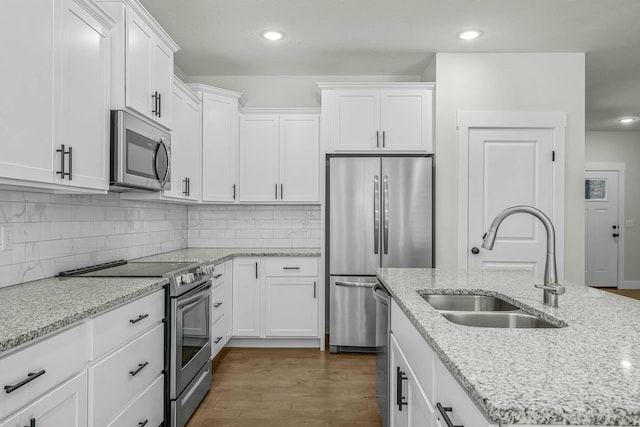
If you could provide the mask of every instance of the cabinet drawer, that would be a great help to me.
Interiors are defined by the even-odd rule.
[[[107,425],[107,427],[130,426],[159,426],[163,420],[164,382],[164,376],[160,376],[119,415],[113,421]]]
[[[226,318],[223,316],[212,326],[211,331],[212,357],[213,358],[217,355],[219,351],[223,348],[226,343]]]
[[[224,283],[225,273],[225,267],[226,263],[222,263],[224,264],[220,264],[216,265],[214,270],[212,274],[212,287],[216,288],[215,287],[223,283]]]
[[[84,369],[88,359],[86,349],[87,329],[86,324],[82,324],[34,344],[0,359],[0,386],[16,386],[10,393],[5,390],[0,394],[0,418],[16,410],[69,378],[74,374]],[[26,383],[28,378],[34,378]]]
[[[142,391],[163,371],[164,357],[163,351],[164,345],[164,324],[160,324],[154,328],[112,354],[94,366],[89,368],[90,409],[89,413],[94,425],[99,426],[103,425],[117,413],[125,404]]]
[[[223,285],[213,289],[211,302],[212,306],[211,311],[211,324],[215,323],[224,315],[226,306],[225,301],[225,285]]]
[[[266,276],[271,277],[300,276],[317,276],[318,272],[318,265],[317,258],[285,257],[287,258],[266,259]]]
[[[159,291],[124,305],[93,319],[93,331],[92,360],[96,360],[115,348],[129,340],[163,319],[165,314],[164,303],[165,291]]]

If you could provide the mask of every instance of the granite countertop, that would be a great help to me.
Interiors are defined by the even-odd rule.
[[[168,283],[167,279],[154,278],[64,278],[54,277],[2,288],[0,288],[0,353],[94,315],[127,301],[160,289]]]
[[[307,257],[319,257],[321,254],[319,248],[186,248],[151,256],[135,259],[128,262],[210,262],[218,264],[233,258],[234,257],[265,257],[269,256],[280,257],[284,256]]]
[[[552,308],[542,305],[542,290],[534,288],[531,274],[526,272],[503,272],[444,271],[437,269],[380,269],[378,276],[398,304],[481,409],[497,424],[640,425],[640,301],[564,281],[567,293],[559,297],[559,308]],[[505,329],[468,327],[449,322],[417,293],[418,289],[424,293],[475,293],[506,296],[508,301],[553,322],[566,322],[567,326],[555,329]]]

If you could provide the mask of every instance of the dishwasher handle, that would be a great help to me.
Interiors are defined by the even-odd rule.
[[[373,288],[375,287],[377,283],[356,282],[346,281],[335,281],[335,285],[338,286],[348,287],[365,288]]]
[[[372,294],[375,300],[379,303],[387,306],[389,305],[389,301],[390,295],[379,283],[376,283],[372,288]]]

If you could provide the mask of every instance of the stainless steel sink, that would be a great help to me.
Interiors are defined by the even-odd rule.
[[[560,327],[539,318],[535,316],[522,311],[514,312],[481,312],[441,311],[441,314],[448,320],[454,323],[467,326],[493,328],[556,328]]]
[[[492,312],[513,311],[519,310],[519,308],[498,297],[490,296],[461,294],[455,295],[434,294],[422,295],[422,297],[437,310],[452,311]]]
[[[558,320],[557,324],[546,321],[512,304],[497,296],[492,296],[468,294],[427,294],[419,292],[422,297],[450,322],[466,326],[492,328],[557,328],[567,326],[564,322]]]

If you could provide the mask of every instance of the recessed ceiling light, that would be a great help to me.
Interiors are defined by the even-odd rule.
[[[276,41],[280,40],[284,37],[284,33],[272,30],[262,31],[261,36],[264,38],[271,41]]]
[[[463,40],[472,40],[477,38],[481,36],[483,33],[479,30],[466,30],[458,33],[457,37]]]
[[[639,120],[635,117],[626,117],[618,119],[619,122],[625,124],[631,123],[637,120]]]

